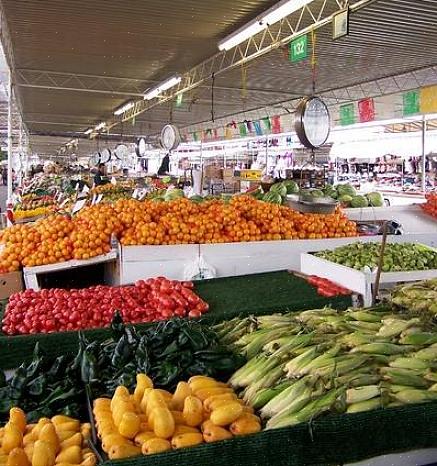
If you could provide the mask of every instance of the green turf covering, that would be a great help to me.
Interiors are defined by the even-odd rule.
[[[318,466],[339,465],[359,461],[379,455],[437,446],[437,402],[353,414],[331,415],[292,427],[266,431],[253,435],[237,438],[223,442],[213,443],[166,453],[115,461],[104,461],[105,466],[247,466]]]
[[[218,316],[222,319],[228,319],[239,314],[257,314],[321,308],[329,304],[338,309],[344,309],[351,305],[351,296],[332,298],[325,298],[317,294],[316,289],[305,281],[286,271],[263,273],[233,277],[227,277],[202,281],[196,284],[196,291],[205,301],[209,303],[213,314]]]

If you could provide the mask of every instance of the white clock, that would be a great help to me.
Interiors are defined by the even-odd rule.
[[[330,117],[328,109],[325,103],[319,97],[305,97],[300,103],[296,111],[295,129],[301,143],[306,147],[312,149],[322,146],[328,138],[330,131]]]
[[[115,148],[114,152],[117,159],[121,160],[125,158],[129,153],[129,150],[127,146],[123,144],[120,144]]]
[[[143,138],[139,138],[136,143],[136,148],[135,150],[138,157],[142,157],[146,154],[147,150],[147,144],[145,138],[141,137]]]
[[[181,142],[181,139],[179,131],[177,127],[173,125],[169,124],[164,127],[161,132],[161,136],[160,138],[163,148],[169,151],[175,150]]]
[[[98,153],[94,153],[90,158],[89,162],[91,166],[97,166],[100,162],[100,154]]]
[[[111,159],[111,152],[107,147],[100,152],[100,162],[105,164],[109,162]]]

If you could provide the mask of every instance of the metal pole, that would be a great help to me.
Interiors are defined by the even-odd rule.
[[[13,122],[12,119],[12,95],[13,91],[12,78],[11,72],[9,70],[8,95],[8,151],[7,184],[7,196],[8,202],[12,202],[13,182],[13,178],[12,167],[13,157],[12,150],[13,152],[12,129]]]
[[[18,172],[17,177],[18,186],[22,186],[22,177],[24,168],[23,157],[23,123],[21,118],[20,116],[19,123],[19,135],[18,148],[19,166],[20,168]]]
[[[425,116],[424,114],[422,117],[422,178],[421,182],[422,192],[425,193],[426,191],[426,148],[425,150],[426,136],[427,125],[426,121]]]

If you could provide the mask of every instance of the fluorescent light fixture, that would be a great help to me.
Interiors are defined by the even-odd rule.
[[[262,14],[255,20],[242,27],[218,43],[219,50],[229,50],[265,29],[270,25],[272,25],[303,7],[314,1],[312,0],[283,0]]]
[[[144,95],[144,100],[151,100],[159,95],[161,91],[157,88],[149,91]]]
[[[103,129],[106,125],[106,123],[104,122],[102,122],[98,124],[95,128],[96,131],[99,131]]]
[[[84,130],[84,134],[87,135],[91,134],[93,131],[93,129],[92,128],[88,128],[85,132]]]
[[[114,113],[115,116],[119,116],[134,107],[134,102],[130,101],[124,104],[120,107],[115,110]]]
[[[165,91],[175,86],[180,83],[182,79],[181,76],[176,75],[172,77],[160,84],[149,90],[145,92],[144,99],[146,100],[150,100],[156,97],[164,91]]]
[[[262,16],[262,21],[267,24],[270,25],[274,24],[282,19],[299,10],[313,1],[314,0],[284,0],[265,12]]]
[[[218,43],[218,47],[220,51],[226,50],[225,51],[229,50],[253,36],[260,32],[268,26],[261,21],[257,20],[241,28]]]

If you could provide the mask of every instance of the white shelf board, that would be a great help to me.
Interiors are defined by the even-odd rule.
[[[312,254],[302,253],[301,258],[301,272],[308,275],[316,275],[322,278],[328,279],[350,290],[363,296],[364,306],[370,306],[372,303],[372,287],[376,280],[376,272],[371,272],[367,273],[317,257]],[[382,272],[380,278],[380,283],[385,284],[394,284],[404,282],[410,282],[424,280],[437,277],[437,269],[430,270],[390,272]]]
[[[61,270],[86,266],[92,265],[100,263],[107,262],[117,259],[117,250],[113,250],[106,254],[97,256],[89,259],[81,260],[70,260],[68,261],[45,265],[32,267],[27,267],[23,268],[24,275],[33,275],[54,272]]]

